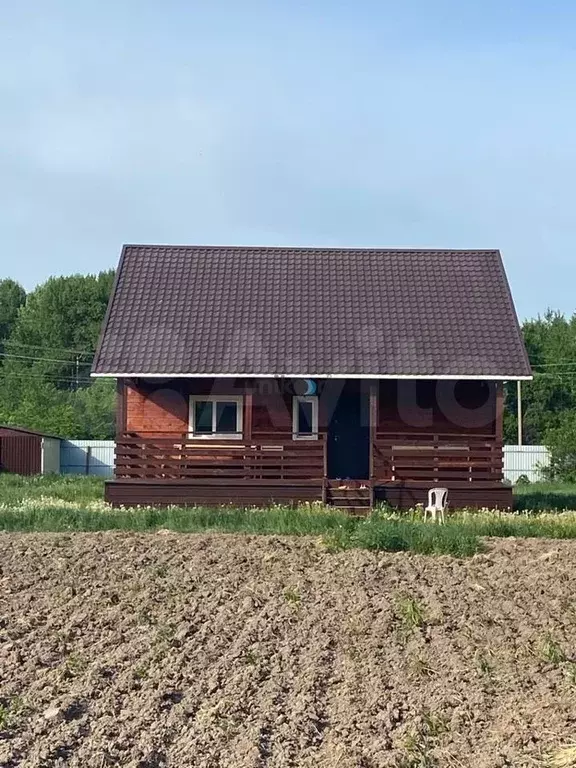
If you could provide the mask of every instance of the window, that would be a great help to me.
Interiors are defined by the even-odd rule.
[[[219,397],[212,397],[201,396],[190,398],[190,429],[193,437],[204,438],[242,438],[242,397],[225,396]]]
[[[293,439],[318,439],[318,398],[315,396],[299,396],[293,398]]]

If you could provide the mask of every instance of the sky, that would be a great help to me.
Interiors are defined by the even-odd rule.
[[[576,274],[576,3],[566,0],[402,0],[267,0],[97,0],[0,0],[0,277],[13,277],[29,290],[52,275],[95,272],[116,266],[122,243],[143,243],[471,248],[501,248],[520,318],[534,317],[548,308],[574,313]]]

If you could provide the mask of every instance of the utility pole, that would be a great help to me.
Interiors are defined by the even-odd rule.
[[[76,355],[75,368],[76,388],[77,391],[79,387],[79,355]]]
[[[522,395],[521,380],[517,380],[517,414],[518,436],[518,444],[520,447],[523,443],[523,424],[522,401]]]

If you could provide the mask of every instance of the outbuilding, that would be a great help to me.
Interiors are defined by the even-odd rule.
[[[37,431],[10,425],[0,425],[0,472],[9,472],[24,475],[59,473],[60,469],[60,438],[44,434]]]

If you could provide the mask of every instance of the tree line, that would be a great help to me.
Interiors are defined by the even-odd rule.
[[[109,439],[114,436],[115,383],[106,379],[89,379],[90,368],[113,281],[113,270],[93,275],[78,275],[51,278],[27,294],[19,284],[10,279],[0,280],[0,423],[19,425],[70,438]],[[576,314],[571,317],[550,310],[544,316],[524,322],[522,329],[535,380],[523,384],[523,431],[525,444],[547,444],[553,452],[553,471],[576,479]],[[517,436],[517,404],[516,385],[507,385],[504,431],[505,442],[514,444]]]
[[[58,436],[73,438],[111,439],[115,431],[115,383],[110,380],[89,378],[90,368],[113,281],[113,270],[93,275],[78,275],[51,278],[27,294],[19,284],[10,279],[0,280],[0,423],[22,426]]]
[[[522,425],[525,444],[545,444],[551,450],[551,466],[548,473],[551,478],[576,482],[576,313],[569,318],[558,312],[548,311],[545,315],[525,322],[522,329],[529,358],[533,369],[534,379],[522,385],[523,414]],[[512,444],[517,442],[517,386],[507,385],[504,433],[505,442]]]

